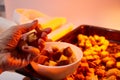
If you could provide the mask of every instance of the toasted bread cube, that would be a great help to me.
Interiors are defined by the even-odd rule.
[[[63,55],[62,54],[59,60],[59,61],[68,60],[68,57],[67,57]]]
[[[50,60],[49,62],[49,66],[56,66],[57,63],[54,61]]]
[[[66,57],[71,57],[73,53],[72,49],[69,47],[65,48],[63,51],[63,55],[68,56]]]
[[[55,61],[59,60],[62,54],[62,52],[53,52],[52,59]]]
[[[102,56],[100,57],[105,57],[109,55],[108,51],[102,51],[100,55]]]
[[[75,80],[85,80],[85,76],[81,73],[75,75]]]
[[[117,77],[114,75],[112,75],[108,77],[107,76],[106,80],[117,80]]]
[[[111,68],[113,69],[109,69],[106,73],[107,78],[108,77],[112,75],[117,75],[115,76],[120,77],[120,70],[116,68]]]
[[[69,64],[69,62],[68,57],[67,57],[63,55],[62,54],[60,58],[57,62],[57,66],[65,65]]]
[[[33,33],[30,33],[27,37],[28,42],[32,42],[36,40],[37,38],[36,34],[37,35],[35,32],[31,32]]]
[[[115,65],[115,61],[111,60],[106,62],[106,67],[110,67],[109,68]]]
[[[35,46],[33,47],[38,47],[38,44],[37,39],[38,41],[37,33],[33,32],[31,33],[27,36],[27,41],[28,45]]]
[[[49,62],[47,61],[45,61],[43,65],[49,66]]]
[[[116,67],[120,69],[120,62],[117,62],[116,65]]]
[[[40,64],[44,64],[47,60],[48,62],[48,57],[43,55],[40,55],[35,61]]]
[[[106,62],[111,60],[111,58],[107,56],[108,57],[105,57],[101,60],[106,63]]]
[[[42,50],[41,55],[44,55],[49,57],[49,53],[51,53],[47,50]]]
[[[120,52],[119,52],[115,54],[115,58],[120,58]]]
[[[89,69],[89,64],[86,62],[80,64],[81,68]]]
[[[59,48],[57,46],[53,46],[52,49],[53,52],[55,52],[59,51]]]
[[[57,66],[60,66],[69,64],[69,60],[62,60],[57,62]]]

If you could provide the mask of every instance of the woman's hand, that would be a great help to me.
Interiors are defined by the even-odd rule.
[[[0,34],[0,69],[3,71],[10,70],[14,70],[27,66],[30,62],[31,61],[40,54],[40,50],[37,48],[33,46],[25,45],[21,47],[22,51],[17,50],[17,47],[20,40],[23,34],[28,32],[39,27],[38,25],[38,21],[36,20],[31,23],[28,23],[26,24],[13,26],[9,28],[9,29],[4,32]],[[46,36],[42,38],[42,36],[39,40],[39,43],[37,44],[42,44],[46,41],[45,40],[44,38],[48,36],[44,35]],[[45,32],[43,29],[42,33]],[[41,47],[40,45],[39,47]]]

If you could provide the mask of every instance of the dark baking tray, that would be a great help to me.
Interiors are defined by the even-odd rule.
[[[79,34],[83,34],[88,36],[91,35],[96,35],[94,34],[101,36],[103,36],[107,39],[112,42],[120,43],[120,30],[118,30],[107,28],[97,26],[87,25],[82,25],[78,27],[61,38],[56,41],[59,41],[66,42],[74,44],[78,43],[77,42],[77,35]],[[44,77],[36,73],[33,69],[30,64],[28,66],[19,70],[16,70],[16,72],[24,75],[31,78],[31,80],[50,80],[48,79],[47,79]]]
[[[56,41],[61,41],[70,43],[75,44],[77,41],[77,35],[79,34],[83,34],[88,36],[91,35],[95,35],[95,34],[100,36],[104,36],[107,40],[115,42],[120,43],[120,30],[112,29],[103,27],[88,25],[82,25],[78,27],[64,36],[58,40]]]

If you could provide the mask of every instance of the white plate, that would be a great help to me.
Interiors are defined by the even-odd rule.
[[[10,71],[6,71],[0,74],[0,80],[22,80],[26,77],[23,75],[19,74],[15,72]]]

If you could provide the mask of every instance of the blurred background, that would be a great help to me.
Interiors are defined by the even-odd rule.
[[[52,16],[61,16],[67,18],[68,22],[72,22],[73,23],[77,26],[81,25],[82,24],[94,25],[106,27],[120,27],[120,9],[120,0],[30,0],[32,1],[26,0],[4,0],[6,14],[6,18],[12,20],[12,16],[15,9],[20,8],[26,8],[35,9],[47,15]]]
[[[86,24],[99,26],[108,27],[120,27],[120,9],[120,0],[30,0],[32,1],[26,0],[4,0],[4,3],[3,0],[0,0],[0,16],[3,16],[7,18],[8,19],[12,20],[13,13],[15,9],[20,8],[36,9],[37,10],[47,15],[52,16],[61,16],[67,18],[68,22],[72,22],[73,23],[77,26],[81,25],[82,24]],[[4,12],[5,10],[5,14]]]
[[[4,1],[2,0],[0,0],[0,16],[5,17],[5,12]]]

